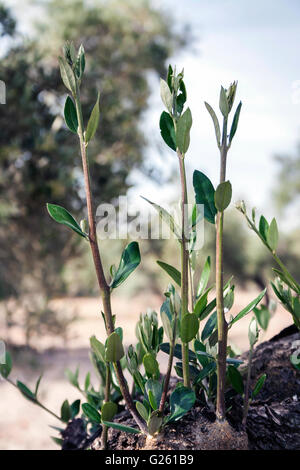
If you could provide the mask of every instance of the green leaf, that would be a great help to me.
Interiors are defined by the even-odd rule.
[[[72,420],[79,412],[80,408],[80,399],[75,400],[70,406],[71,412],[71,416]]]
[[[83,413],[86,415],[89,420],[96,423],[100,423],[101,422],[101,418],[100,414],[95,407],[88,403],[83,403],[82,406]]]
[[[267,221],[263,215],[260,217],[259,226],[259,232],[262,237],[266,242],[267,240],[267,234],[269,229],[269,225]]]
[[[7,378],[9,375],[12,369],[12,361],[10,353],[7,351],[6,350],[5,357],[5,362],[4,364],[0,364],[0,374],[3,378]]]
[[[217,211],[215,206],[214,197],[215,191],[213,186],[209,178],[201,172],[195,169],[193,176],[193,183],[195,194],[196,204],[204,204],[204,216],[207,221],[213,224],[215,223],[215,218]]]
[[[158,402],[157,402],[155,397],[152,391],[153,390],[149,390],[148,392],[148,396],[149,402],[154,411],[156,411],[158,408]]]
[[[60,446],[61,447],[63,443],[63,439],[55,437],[56,436],[50,436],[54,443]]]
[[[212,119],[214,125],[216,138],[218,146],[220,146],[221,135],[220,128],[219,124],[218,119],[212,107],[206,102],[205,103],[204,103],[207,109]]]
[[[169,419],[168,417],[168,422],[177,421],[189,411],[194,405],[196,399],[195,392],[187,387],[182,386],[175,389],[172,393],[170,399],[170,409],[171,413]]]
[[[237,315],[231,320],[229,324],[229,328],[235,323],[238,321],[253,310],[259,303],[261,301],[265,294],[267,289],[264,289],[259,295],[242,310],[240,311],[238,315]]]
[[[216,367],[216,362],[211,362],[205,366],[196,377],[194,381],[194,385],[201,383],[203,380],[214,372],[215,372],[217,365]]]
[[[146,372],[148,376],[153,376],[159,374],[159,365],[155,357],[151,353],[147,353],[143,358],[143,364]]]
[[[269,309],[266,306],[262,305],[258,308],[254,308],[254,310],[253,310],[258,323],[261,328],[266,331],[268,327],[268,326],[271,316]]]
[[[210,275],[211,269],[211,261],[210,256],[208,256],[204,265],[199,282],[198,287],[197,293],[197,297],[199,297],[203,294],[206,287],[208,283]]]
[[[65,86],[71,91],[74,96],[76,95],[76,84],[75,77],[73,71],[71,67],[65,59],[61,57],[58,58],[59,61],[61,77]]]
[[[37,396],[41,380],[43,376],[43,374],[41,374],[38,379],[36,383],[34,395],[35,395],[36,398]]]
[[[230,181],[225,181],[227,182],[220,183],[216,189],[214,197],[215,205],[217,209],[218,210],[222,212],[223,211],[228,207],[231,201],[232,195],[232,187]]]
[[[175,130],[173,120],[169,114],[168,113],[164,111],[161,115],[159,125],[160,125],[160,129],[161,135],[166,144],[173,150],[176,151],[176,143]]]
[[[97,100],[92,111],[88,122],[87,129],[85,135],[85,142],[88,143],[94,136],[98,127],[100,114],[99,107],[100,93],[98,93]]]
[[[169,113],[172,114],[173,100],[173,98],[169,87],[165,80],[161,79],[160,80],[160,92],[161,98]]]
[[[182,79],[180,82],[180,86],[179,88],[180,92],[176,99],[177,111],[178,114],[181,114],[185,103],[187,98],[187,95],[185,85]]]
[[[231,143],[236,132],[238,125],[240,113],[242,105],[242,102],[240,102],[236,109],[232,124],[229,137],[229,143]]]
[[[71,409],[68,400],[66,400],[62,403],[61,410],[61,420],[66,423],[71,419]]]
[[[244,391],[244,387],[243,380],[241,374],[236,367],[229,365],[227,371],[228,378],[231,384],[236,391],[238,393],[242,395],[243,395]]]
[[[118,410],[118,408],[117,404],[111,401],[108,401],[103,404],[101,408],[101,417],[102,421],[112,421]]]
[[[34,394],[26,385],[19,381],[17,381],[16,385],[25,398],[26,398],[31,401],[36,401],[35,395]]]
[[[77,368],[75,373],[68,369],[65,370],[65,375],[69,381],[74,387],[79,388],[78,378],[79,370],[78,368]]]
[[[58,223],[65,225],[70,228],[82,237],[87,238],[87,234],[84,233],[77,222],[69,212],[61,206],[53,204],[47,203],[47,209],[50,216]]]
[[[182,318],[180,324],[180,336],[183,343],[187,343],[191,341],[197,334],[199,329],[199,323],[197,315],[194,313],[186,313]]]
[[[121,257],[120,263],[114,278],[111,283],[111,288],[115,288],[124,282],[127,278],[136,268],[140,263],[141,259],[140,255],[139,246],[137,242],[130,242],[124,250]]]
[[[171,321],[167,314],[164,310],[161,310],[160,315],[161,313],[161,318],[164,331],[170,341],[172,341],[173,337],[173,329]]]
[[[276,251],[276,247],[277,249],[279,235],[278,234],[278,229],[277,224],[275,218],[273,218],[268,229],[267,234],[267,242],[272,251]]]
[[[81,79],[85,69],[85,53],[83,45],[81,44],[79,48],[77,57],[75,65],[75,68],[76,74],[79,79]]]
[[[144,405],[140,402],[137,401],[136,404],[136,408],[141,417],[147,422],[148,420],[149,415],[148,411]]]
[[[70,131],[76,134],[77,134],[78,126],[78,122],[76,109],[73,100],[68,96],[65,103],[64,111],[64,115],[66,124]]]
[[[201,321],[203,320],[215,309],[216,305],[216,299],[213,299],[204,309],[199,315],[199,320]]]
[[[264,384],[267,377],[266,373],[265,375],[264,373],[257,381],[253,390],[252,395],[253,398],[256,397],[262,388]]]
[[[151,405],[153,409],[157,409],[161,399],[162,391],[162,384],[158,381],[154,379],[148,379],[145,385],[145,393],[148,398]],[[150,395],[151,396],[152,404],[150,401]]]
[[[108,336],[106,344],[105,359],[106,361],[111,362],[116,362],[120,360],[124,355],[124,350],[121,339],[118,333],[114,332],[112,334]]]
[[[182,354],[181,345],[177,344],[176,343],[174,350],[174,357],[179,358],[177,359],[182,359]],[[159,347],[160,350],[167,354],[170,354],[170,347],[169,343],[161,343]],[[189,349],[189,361],[196,361],[197,358],[194,352]]]
[[[148,433],[152,436],[156,434],[160,429],[163,421],[163,417],[161,412],[157,410],[155,411],[153,411],[148,422]]]
[[[118,423],[103,421],[103,424],[109,427],[122,431],[135,434],[140,434],[141,430],[123,425],[122,425]]]
[[[143,199],[153,206],[159,214],[159,217],[167,224],[178,239],[181,239],[180,229],[174,220],[174,219],[170,213],[166,210],[160,206],[152,202],[146,198],[142,196],[141,195],[142,199]]]
[[[90,343],[92,350],[95,354],[98,360],[99,360],[105,363],[105,347],[100,341],[99,342],[95,336],[92,336],[90,339]]]
[[[209,318],[206,323],[202,331],[201,336],[201,341],[205,341],[212,333],[216,327],[217,325],[217,312],[214,312]]]
[[[174,267],[164,262],[157,260],[157,264],[175,281],[180,288],[181,285],[181,273]]]
[[[219,107],[221,112],[224,117],[227,117],[229,113],[229,107],[225,89],[221,86],[219,103]]]
[[[176,144],[179,150],[182,154],[186,153],[189,147],[190,141],[190,131],[192,124],[192,117],[191,112],[189,108],[187,108],[185,112],[183,114],[179,119],[177,123],[176,134]]]
[[[253,317],[250,322],[248,332],[248,336],[250,347],[253,348],[253,346],[257,343],[259,335],[259,331],[256,319],[257,318]]]

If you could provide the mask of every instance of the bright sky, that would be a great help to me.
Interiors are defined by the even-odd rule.
[[[273,213],[271,193],[275,181],[276,167],[272,156],[277,153],[293,153],[300,133],[300,0],[151,0],[162,8],[172,12],[178,25],[183,21],[191,24],[195,40],[193,47],[171,59],[171,63],[185,69],[185,80],[188,92],[188,102],[193,114],[190,151],[187,156],[188,176],[190,181],[194,168],[203,171],[217,184],[219,169],[219,161],[212,122],[203,104],[204,100],[209,102],[217,112],[220,85],[227,86],[233,80],[239,81],[236,105],[241,98],[243,103],[239,127],[229,154],[227,175],[233,186],[233,202],[243,198],[270,217]],[[163,144],[159,147],[160,139],[158,123],[162,107],[159,95],[159,81],[152,77],[153,93],[150,99],[151,107],[144,117],[142,127],[153,140],[147,156],[160,172],[166,175],[177,166],[176,155]],[[157,185],[138,174],[133,174],[132,179],[136,186],[129,192],[136,205],[139,193],[163,205],[174,198],[174,185]],[[19,1],[8,0],[21,22],[27,23],[29,19]],[[139,206],[144,208],[144,202],[140,201]]]
[[[203,104],[204,100],[209,102],[217,112],[220,85],[226,86],[233,80],[239,81],[236,105],[241,98],[243,103],[239,127],[229,154],[227,175],[233,185],[233,200],[244,199],[268,215],[273,215],[271,192],[275,182],[276,166],[272,156],[277,153],[293,153],[300,133],[300,92],[297,97],[297,86],[300,90],[300,2],[296,0],[238,0],[156,0],[157,4],[166,8],[170,7],[177,18],[178,24],[183,19],[191,24],[196,38],[193,51],[186,51],[181,55],[173,58],[172,63],[185,70],[185,80],[188,92],[188,103],[193,113],[193,125],[191,135],[191,146],[187,156],[188,172],[190,179],[194,168],[205,172],[216,185],[219,169],[218,156],[212,122]],[[155,104],[146,117],[154,133],[158,133],[158,121],[161,110],[158,81],[155,85]],[[162,170],[176,158],[174,153],[166,151],[157,156],[157,149],[153,149],[150,154],[158,163]],[[143,194],[151,199],[158,189],[155,185],[143,182]],[[164,193],[166,200],[169,196],[169,188],[165,187]]]

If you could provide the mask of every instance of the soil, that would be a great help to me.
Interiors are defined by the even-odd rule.
[[[111,450],[221,450],[248,450],[248,441],[246,433],[236,430],[226,422],[219,423],[213,422],[206,410],[199,408],[195,408],[177,423],[171,423],[163,429],[159,435],[154,437],[136,434],[129,434],[110,428],[108,436],[108,448]],[[135,424],[127,412],[123,412],[114,420],[127,426],[135,427]],[[101,449],[100,439],[96,439],[92,445],[92,449],[97,450]]]
[[[259,450],[300,450],[300,371],[295,369],[290,362],[290,357],[293,352],[300,347],[300,333],[289,334],[296,329],[287,328],[276,337],[258,346],[253,357],[251,378],[253,385],[264,372],[268,375],[266,381],[256,400],[252,402],[247,419],[247,432],[249,440],[249,448]],[[237,399],[231,414],[231,420],[233,424],[240,422],[242,413],[241,402]],[[248,354],[244,354],[241,358],[247,361]]]
[[[243,409],[241,400],[238,396],[234,398],[232,408],[228,416],[231,424],[227,422],[221,423],[213,422],[215,417],[204,408],[195,408],[179,422],[166,426],[161,434],[154,438],[133,434],[129,434],[113,429],[109,429],[109,449],[118,450],[148,449],[153,450],[225,450],[230,449],[241,450],[250,449],[273,450],[300,450],[300,373],[291,365],[290,356],[299,345],[300,333],[291,328],[287,328],[276,337],[258,346],[253,355],[251,379],[252,386],[264,372],[268,375],[264,386],[257,398],[250,406],[247,423],[247,434],[241,430],[242,413]],[[118,415],[115,421],[131,427],[135,426],[129,414],[125,411]],[[100,449],[100,439],[96,439],[92,445],[95,450]],[[248,352],[241,356],[247,366]]]

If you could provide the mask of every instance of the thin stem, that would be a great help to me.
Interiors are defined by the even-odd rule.
[[[63,420],[56,414],[45,406],[35,398],[36,399],[30,399],[30,401],[38,406],[60,421],[63,422]],[[8,378],[4,379],[13,386],[19,391],[20,391],[18,387],[13,381]]]
[[[248,366],[246,384],[245,388],[244,405],[243,419],[242,424],[245,429],[246,425],[249,407],[249,394],[250,386],[251,372],[251,368],[253,351],[253,347],[251,347],[249,353]]]
[[[102,263],[97,239],[95,219],[94,220],[93,200],[91,188],[90,179],[88,160],[86,149],[86,145],[84,137],[84,130],[82,112],[80,100],[79,88],[77,84],[77,89],[75,99],[76,108],[78,120],[78,132],[79,136],[85,187],[88,213],[89,235],[89,240],[99,286],[102,297],[107,334],[109,335],[114,332],[114,325],[111,307],[111,291],[105,277]],[[126,380],[123,374],[122,368],[119,362],[114,365],[122,394],[128,408],[131,412],[133,417],[140,428],[144,432],[148,432],[145,424],[140,418],[136,410],[131,396],[128,387]]]
[[[217,314],[218,336],[218,348],[217,371],[217,400],[216,411],[217,419],[221,421],[225,419],[226,408],[225,407],[225,394],[226,372],[227,341],[228,331],[228,325],[225,318],[224,309],[223,286],[223,236],[224,212],[218,211],[216,221],[216,294]],[[220,176],[220,183],[225,182],[226,175],[227,145],[227,119],[224,117],[222,143],[220,154],[221,159]]]
[[[189,290],[188,286],[189,282],[189,253],[186,247],[187,240],[186,239],[186,220],[187,216],[186,211],[188,201],[187,192],[186,175],[185,171],[184,156],[177,149],[177,156],[178,154],[180,172],[181,188],[181,220],[182,224],[181,241],[181,305],[182,309],[181,314],[183,316],[188,313],[188,306]],[[184,386],[190,387],[189,361],[188,352],[188,344],[182,343],[182,354],[183,372]]]
[[[105,387],[105,395],[104,399],[105,403],[109,402],[110,400],[111,377],[111,374],[109,364],[106,364],[106,368]],[[107,426],[103,424],[102,426],[101,443],[101,449],[104,450],[107,448],[108,430]]]
[[[294,278],[283,263],[274,250],[271,249],[268,244],[262,236],[259,231],[256,227],[254,223],[250,220],[246,213],[244,213],[245,216],[248,223],[252,229],[259,237],[263,243],[267,248],[270,252],[272,256],[275,261],[280,267],[284,273],[290,281],[294,286],[294,288],[295,292],[300,293],[299,290],[299,284]]]
[[[173,364],[174,352],[176,338],[177,320],[177,314],[175,311],[173,328],[172,335],[172,340],[170,343],[170,347],[168,363],[167,372],[165,377],[163,390],[160,403],[159,410],[162,414],[163,413],[165,406],[169,385],[172,368]]]

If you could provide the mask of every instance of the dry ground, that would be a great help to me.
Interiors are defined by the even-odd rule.
[[[90,368],[88,356],[89,337],[94,334],[100,339],[105,337],[104,330],[100,313],[101,306],[97,298],[64,298],[54,300],[51,305],[61,311],[77,310],[78,319],[70,328],[69,340],[65,345],[61,339],[41,338],[37,341],[38,353],[34,355],[23,353],[15,359],[16,363],[12,375],[13,380],[17,378],[31,385],[42,371],[44,375],[41,387],[41,401],[55,412],[59,413],[59,406],[66,397],[70,400],[79,398],[78,393],[64,378],[64,368],[74,369],[80,364],[80,377],[82,381],[85,374]],[[52,417],[26,400],[11,386],[5,382],[0,382],[0,389],[1,396],[0,405],[0,449],[56,449],[57,447],[50,439],[49,435],[56,435],[56,431],[50,430],[49,425],[60,425]],[[115,298],[113,302],[113,310],[117,313],[118,325],[123,327],[126,344],[135,343],[134,326],[141,312],[150,306],[158,311],[161,304],[161,298],[146,294],[132,299],[124,298]],[[291,316],[279,306],[274,316],[271,320],[267,333],[261,333],[261,341],[269,339],[291,323]],[[239,348],[241,352],[248,349],[247,330],[250,319],[246,317],[236,325],[230,332],[230,343]],[[259,293],[254,290],[242,291],[238,289],[235,305],[231,312],[234,316]],[[9,338],[20,344],[24,341],[23,333],[20,328],[14,328]],[[166,356],[162,353],[160,362],[165,369]]]

